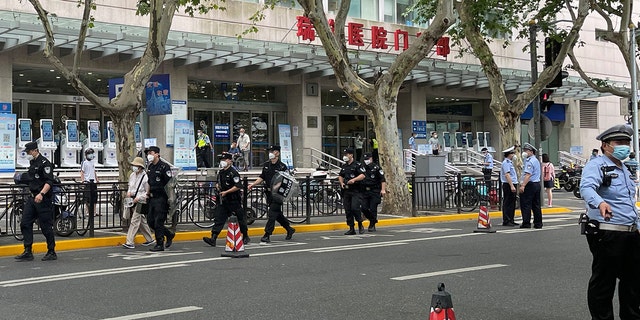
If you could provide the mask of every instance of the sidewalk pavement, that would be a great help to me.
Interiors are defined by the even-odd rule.
[[[119,230],[96,230],[93,239],[87,236],[79,237],[75,234],[68,238],[56,237],[56,251],[62,251],[114,246],[121,246],[125,241],[126,233]],[[460,214],[449,212],[443,212],[415,217],[402,217],[379,214],[379,221],[377,227],[457,221],[478,220],[478,209],[473,212]],[[328,231],[346,231],[347,228],[344,215],[331,215],[322,217],[311,217],[311,223],[292,224],[297,233]],[[584,210],[584,201],[563,190],[555,190],[553,194],[554,207],[550,208],[543,204],[543,215],[577,212]],[[203,229],[191,224],[182,224],[177,226],[177,232],[174,241],[199,241],[205,236],[210,236],[210,229]],[[0,256],[7,256],[20,254],[23,250],[23,244],[17,241],[10,235],[0,236]],[[267,220],[258,220],[249,227],[249,235],[256,243],[264,233],[264,226]],[[34,252],[46,252],[46,244],[42,235],[37,232],[34,236],[36,241],[33,245]],[[502,211],[491,211],[490,216],[493,221],[493,226],[498,225],[502,217]],[[277,227],[274,231],[275,235],[287,234],[283,228]],[[139,234],[136,238],[136,244],[141,244],[145,240]],[[226,230],[223,230],[218,239],[226,239]],[[516,216],[520,216],[520,211],[516,209]],[[366,228],[369,222],[364,222]]]

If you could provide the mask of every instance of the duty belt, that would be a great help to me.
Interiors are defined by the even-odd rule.
[[[637,228],[636,224],[634,224],[629,226],[612,224],[600,222],[599,227],[600,230],[616,231],[625,232],[636,232]]]
[[[366,186],[364,187],[366,191],[374,190],[378,190],[381,189],[375,186]]]

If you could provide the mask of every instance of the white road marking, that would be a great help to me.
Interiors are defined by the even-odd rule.
[[[177,251],[167,252],[149,252],[135,251],[137,252],[115,253],[111,253],[107,255],[110,258],[117,258],[121,257],[124,260],[135,260],[152,258],[156,258],[174,256],[188,255],[195,254],[201,254],[204,252],[181,252]]]
[[[326,240],[359,240],[367,238],[382,237],[392,237],[395,235],[381,234],[370,234],[364,233],[366,234],[353,235],[347,236],[343,235],[325,236],[321,236],[321,239]]]
[[[483,270],[495,268],[506,267],[509,265],[501,264],[491,264],[493,265],[488,265],[472,267],[463,268],[446,270],[434,272],[411,275],[389,278],[392,280],[404,281],[405,280],[411,280],[430,277],[437,276],[452,274],[466,272]]]
[[[156,311],[143,313],[129,315],[118,317],[101,319],[104,320],[126,320],[141,319],[159,316],[188,312],[204,309],[201,307],[189,306],[187,307],[183,307]]]
[[[438,232],[459,231],[463,229],[442,228],[428,228],[424,227],[426,228],[413,228],[409,229],[391,230],[391,232],[402,233],[422,233],[429,234]]]

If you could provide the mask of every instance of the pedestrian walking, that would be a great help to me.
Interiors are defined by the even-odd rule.
[[[491,178],[493,170],[494,164],[494,160],[493,156],[489,153],[487,148],[486,147],[481,149],[481,152],[483,156],[482,171],[484,178],[485,183],[489,191],[491,188]]]
[[[346,148],[343,153],[343,161],[345,162],[342,166],[338,178],[341,188],[343,191],[343,203],[346,214],[346,222],[350,229],[344,235],[355,235],[355,221],[359,222],[358,223],[359,234],[365,233],[362,221],[363,223],[361,212],[361,198],[360,194],[362,191],[362,180],[364,180],[366,170],[362,164],[354,159],[354,149]]]
[[[208,159],[210,153],[213,148],[209,136],[202,131],[204,130],[198,129],[197,132],[197,139],[194,148],[196,150],[197,162],[197,167],[203,168],[210,168],[211,166]]]
[[[46,239],[47,247],[47,252],[41,260],[46,261],[57,260],[57,255],[55,251],[55,238],[53,224],[52,188],[54,181],[53,166],[49,160],[39,153],[37,142],[30,142],[25,145],[24,151],[30,163],[26,177],[30,194],[27,198],[24,207],[22,218],[20,222],[20,228],[23,235],[23,240],[24,252],[14,258],[18,261],[32,261],[34,258],[32,251],[33,239],[33,225],[36,219],[38,219],[40,228]]]
[[[531,228],[531,216],[533,211],[533,227],[539,229],[543,227],[540,197],[541,187],[540,183],[541,177],[541,167],[536,155],[537,149],[528,143],[525,143],[522,148],[523,150],[522,155],[524,162],[524,167],[521,182],[519,186],[520,198],[520,207],[523,221],[519,228]]]
[[[613,305],[612,301],[618,283],[619,311],[619,319],[640,319],[640,277],[637,272],[640,268],[640,219],[635,205],[636,185],[629,171],[621,162],[629,155],[633,131],[628,125],[617,125],[606,130],[596,137],[601,143],[602,156],[589,161],[583,169],[580,185],[580,193],[585,202],[588,222],[584,224],[587,243],[593,258],[587,292],[588,307],[593,320],[614,319]]]
[[[254,186],[264,182],[266,191],[268,210],[268,219],[264,229],[265,233],[261,240],[261,242],[269,243],[271,241],[270,237],[275,229],[275,222],[277,221],[287,232],[285,240],[291,240],[294,233],[295,233],[295,229],[291,227],[289,222],[282,212],[282,203],[274,198],[272,195],[273,178],[277,172],[284,172],[288,171],[288,167],[280,160],[280,155],[281,147],[278,145],[272,145],[267,148],[269,160],[263,164],[262,172],[258,178],[253,183],[248,186],[249,192]]]
[[[364,155],[365,178],[362,180],[363,188],[362,207],[362,212],[369,221],[368,231],[372,232],[376,231],[375,225],[377,224],[377,210],[378,206],[381,202],[382,197],[386,194],[386,183],[383,170],[377,163],[373,162],[372,155],[368,153]]]
[[[166,185],[172,177],[172,172],[170,166],[165,162],[160,160],[160,149],[156,146],[151,146],[146,151],[149,164],[147,170],[148,183],[149,187],[148,202],[148,209],[147,220],[150,227],[155,233],[156,245],[149,251],[164,251],[165,247],[168,248],[172,245],[172,240],[176,235],[169,230],[164,226],[166,221],[169,207],[168,200],[168,196],[165,190]]]
[[[247,171],[249,166],[250,166],[251,161],[250,154],[251,145],[251,141],[249,137],[245,132],[245,128],[240,128],[239,131],[239,135],[237,141],[237,146],[239,147],[244,159],[244,166],[242,170]]]
[[[417,151],[417,145],[415,140],[417,135],[415,132],[412,132],[411,136],[408,140],[408,144],[410,149],[414,151]]]
[[[435,131],[431,132],[431,137],[428,142],[429,146],[430,144],[432,148],[432,154],[434,155],[438,155],[441,147],[439,142],[437,133],[438,132]]]
[[[85,155],[85,160],[82,161],[81,168],[81,180],[84,185],[84,193],[85,201],[87,204],[88,214],[100,216],[102,214],[95,214],[95,206],[97,202],[98,198],[97,186],[96,185],[99,181],[95,169],[95,162],[92,160],[95,159],[95,151],[91,148],[87,148],[84,153]]]
[[[548,154],[544,153],[542,156],[543,165],[542,163],[543,173],[543,182],[545,190],[547,197],[547,207],[552,207],[553,199],[553,192],[555,181],[555,169],[554,164],[550,162]]]
[[[513,162],[513,158],[515,155],[515,148],[513,146],[502,151],[503,153],[504,159],[501,165],[500,175],[500,179],[502,187],[503,197],[503,219],[502,226],[516,226],[519,224],[514,222],[515,214],[515,208],[517,192],[517,174]]]
[[[364,139],[362,137],[360,133],[357,133],[355,139],[354,138],[354,143],[356,155],[356,159],[359,160],[360,160],[363,154]]]
[[[137,157],[130,163],[132,166],[132,172],[130,175],[128,183],[127,198],[131,198],[134,205],[130,208],[125,208],[125,210],[130,210],[130,223],[125,242],[122,246],[127,249],[131,249],[135,248],[135,237],[139,229],[145,239],[143,246],[148,246],[156,243],[152,235],[147,220],[148,207],[147,202],[147,196],[149,187],[147,174],[144,170],[144,161],[141,157]]]
[[[216,188],[219,190],[218,203],[215,214],[214,223],[211,232],[211,237],[203,237],[203,241],[211,246],[216,246],[216,240],[219,234],[222,230],[228,218],[234,214],[237,216],[240,230],[243,235],[243,240],[244,244],[248,244],[250,240],[248,233],[245,210],[242,206],[242,200],[241,191],[243,187],[239,174],[233,166],[233,158],[231,153],[222,153],[220,161],[220,171],[218,172]]]

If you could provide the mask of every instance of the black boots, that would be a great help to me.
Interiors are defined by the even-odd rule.
[[[265,233],[265,234],[260,240],[260,241],[265,243],[269,243],[271,242],[270,237],[270,235]]]
[[[155,252],[164,251],[164,244],[160,243],[157,243],[154,247],[149,249],[149,251]]]
[[[167,230],[166,241],[165,247],[168,248],[172,245],[172,242],[175,236],[175,233],[170,233],[172,232],[168,231]]]
[[[211,238],[207,237],[202,237],[203,241],[211,246],[215,247],[216,245],[216,241],[218,234],[214,233],[212,233],[212,237]]]
[[[358,222],[358,230],[359,234],[364,234],[365,232],[365,230],[362,222],[360,222],[362,221]]]
[[[374,232],[376,231],[375,222],[370,222],[369,226],[368,227],[368,231],[370,232]]]
[[[290,227],[289,228],[287,231],[287,233],[285,239],[286,240],[291,240],[293,235],[294,234],[296,230],[294,228]]]
[[[32,261],[34,258],[32,253],[32,249],[29,247],[30,248],[25,248],[23,253],[15,257],[16,260],[19,261]]]
[[[350,227],[350,230],[344,233],[344,235],[356,235],[356,233],[354,227]]]
[[[57,253],[56,255],[55,251],[48,251],[45,256],[40,260],[45,261],[50,261],[57,260]]]

